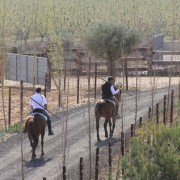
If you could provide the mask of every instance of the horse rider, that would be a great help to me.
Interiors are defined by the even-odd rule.
[[[115,96],[114,95],[118,94],[120,91],[120,89],[116,89],[114,86],[115,81],[113,77],[111,75],[109,78],[108,76],[108,81],[107,81],[101,86],[102,94],[102,99],[108,99],[114,102],[115,102],[117,110],[116,120],[117,119],[121,118],[120,117],[119,113],[118,112],[119,107],[119,103]]]
[[[31,109],[32,109],[31,113],[35,113],[38,112],[43,114],[47,119],[47,122],[46,120],[48,127],[48,135],[54,135],[54,134],[51,128],[51,122],[50,117],[47,112],[46,109],[47,111],[47,101],[45,97],[41,94],[41,88],[37,88],[35,93],[32,97],[31,95],[30,101]]]

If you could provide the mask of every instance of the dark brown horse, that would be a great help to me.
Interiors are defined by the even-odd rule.
[[[38,144],[40,134],[41,136],[41,154],[43,157],[44,153],[43,146],[44,142],[44,138],[46,125],[46,120],[45,116],[44,116],[39,113],[34,113],[26,118],[25,126],[23,131],[24,133],[26,132],[28,133],[28,137],[30,141],[30,144],[32,148],[32,154],[31,161],[34,161],[35,157],[36,157],[35,150]]]
[[[107,124],[109,123],[110,131],[110,137],[112,137],[114,132],[116,120],[117,109],[115,103],[110,100],[106,99],[101,99],[96,103],[95,110],[96,125],[97,135],[97,140],[100,141],[99,130],[99,121],[101,117],[103,117],[105,118],[104,127],[105,133],[105,137],[108,138]],[[116,99],[120,102],[121,96],[121,91],[116,95]]]

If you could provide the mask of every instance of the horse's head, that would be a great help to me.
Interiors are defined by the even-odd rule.
[[[121,91],[122,85],[121,83],[117,83],[119,84],[115,85],[115,90],[118,89],[120,89],[120,92],[117,94],[115,96],[119,103],[121,101],[121,97],[122,89]]]
[[[120,92],[117,94],[115,96],[119,103],[121,100],[121,92],[122,92],[120,88]]]

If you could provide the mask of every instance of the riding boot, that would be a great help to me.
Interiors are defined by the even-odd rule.
[[[54,135],[53,131],[51,129],[51,121],[49,120],[47,120],[48,130],[48,135]]]

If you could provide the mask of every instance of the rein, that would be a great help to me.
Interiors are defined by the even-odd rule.
[[[45,109],[42,105],[37,102],[37,101],[30,97],[30,99],[34,101],[35,102],[44,109]],[[46,111],[47,111],[53,115],[53,116],[59,120],[59,118],[50,111],[46,109]]]

